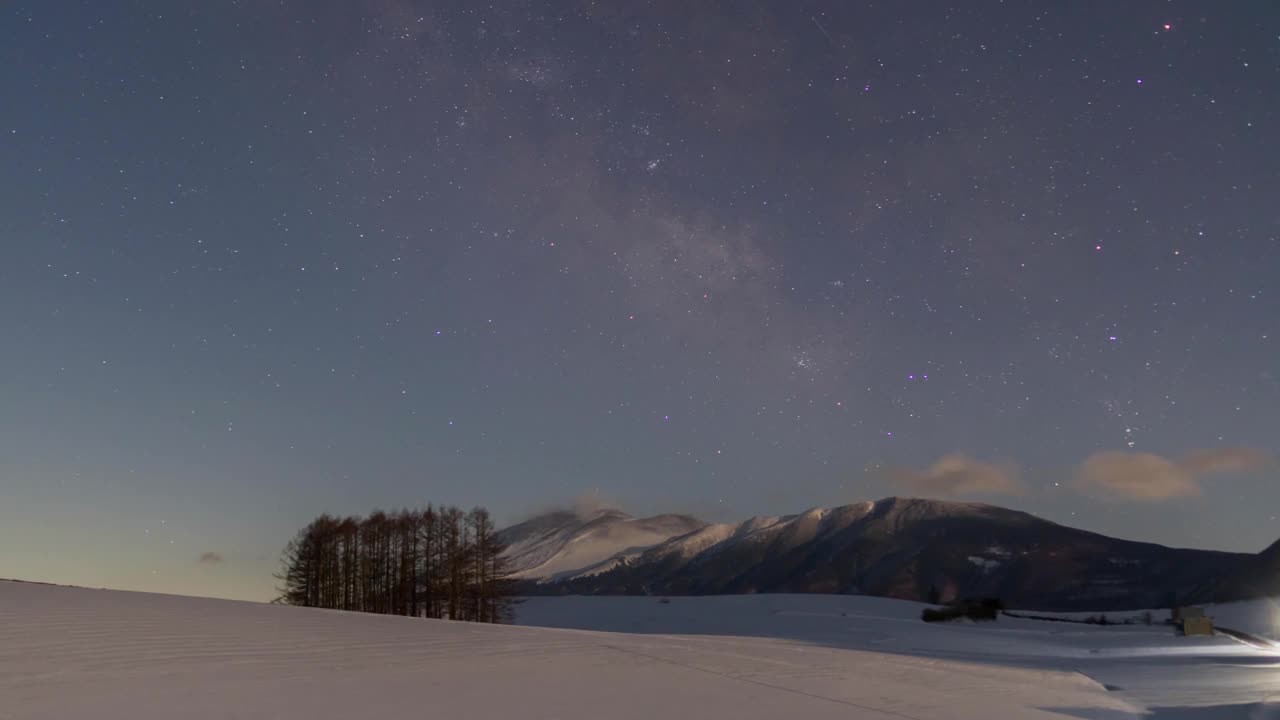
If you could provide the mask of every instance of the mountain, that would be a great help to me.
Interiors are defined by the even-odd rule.
[[[1190,604],[1218,603],[1280,596],[1280,541],[1276,541],[1257,555],[1250,556],[1237,568],[1210,579],[1190,594],[1186,602]]]
[[[693,532],[705,526],[704,522],[690,516],[670,514],[638,519],[613,508],[588,511],[556,511],[544,514],[505,529],[499,533],[498,539],[508,547],[505,555],[517,579],[548,581],[594,574],[610,570],[626,558],[632,557],[671,538]]]
[[[538,591],[583,594],[725,594],[779,592],[864,594],[925,601],[935,592],[943,599],[979,595],[999,595],[1010,606],[1051,610],[1117,609],[1165,606],[1215,578],[1245,568],[1253,556],[1222,552],[1182,549],[1122,540],[1053,523],[1023,512],[988,505],[897,497],[780,517],[757,517],[735,525],[705,525],[639,552],[630,552],[590,574],[560,574]]]

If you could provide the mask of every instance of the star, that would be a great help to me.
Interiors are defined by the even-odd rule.
[[[877,3],[873,23],[858,3],[753,3],[652,3],[643,12],[545,11],[534,4],[355,2],[347,16],[305,11],[304,3],[232,3],[226,13],[150,13],[140,22],[86,22],[65,3],[19,3],[26,42],[2,71],[19,80],[0,126],[0,183],[9,191],[0,241],[0,290],[10,331],[1,360],[15,389],[0,404],[0,426],[14,432],[4,462],[31,475],[4,497],[69,544],[107,543],[111,563],[59,562],[68,583],[143,577],[155,590],[273,597],[269,561],[195,579],[49,509],[49,487],[69,497],[113,496],[100,524],[158,529],[133,540],[172,539],[199,497],[202,534],[231,533],[252,497],[255,530],[234,540],[273,563],[307,507],[352,514],[424,500],[485,504],[506,519],[530,503],[558,504],[586,477],[658,513],[696,507],[708,497],[781,515],[823,503],[897,494],[890,468],[929,468],[952,454],[1013,466],[1049,492],[968,497],[1002,505],[1134,540],[1235,551],[1270,546],[1280,489],[1246,473],[1178,502],[1146,504],[1075,494],[1074,472],[1097,452],[1164,457],[1171,468],[1203,449],[1241,446],[1280,456],[1280,376],[1275,367],[1276,172],[1260,133],[1280,115],[1280,93],[1265,92],[1277,34],[1249,3],[1158,3],[1055,3],[1051,15],[989,2],[942,14],[910,3]],[[0,527],[0,546],[18,548],[18,567],[44,567],[16,529]],[[1175,522],[1211,506],[1216,523]],[[86,51],[75,63],[59,54],[68,43]],[[857,498],[839,483],[857,473]],[[128,68],[93,59],[130,57]],[[993,41],[1007,30],[1027,42]]]

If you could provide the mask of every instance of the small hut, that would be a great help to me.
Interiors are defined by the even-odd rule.
[[[1173,609],[1172,616],[1175,625],[1181,632],[1185,636],[1210,635],[1214,634],[1212,619],[1206,615],[1202,607],[1177,607]]]

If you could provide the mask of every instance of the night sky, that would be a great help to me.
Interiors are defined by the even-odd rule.
[[[908,493],[1003,504],[1094,531],[1175,545],[1257,551],[1280,535],[1280,155],[1280,7],[1270,0],[1086,2],[496,2],[255,0],[94,2],[5,2],[0,21],[0,577],[266,600],[282,544],[314,515],[439,502],[486,506],[505,522],[586,494],[636,513],[689,512],[718,522]]]

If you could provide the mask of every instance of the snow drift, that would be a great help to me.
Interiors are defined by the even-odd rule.
[[[118,720],[242,718],[298,718],[308,720],[403,717],[645,720],[692,717],[740,720],[891,718],[986,720],[992,718],[1135,717],[1135,708],[1077,673],[849,650],[783,639],[638,635],[448,622],[217,600],[0,582],[0,716],[8,720]]]

